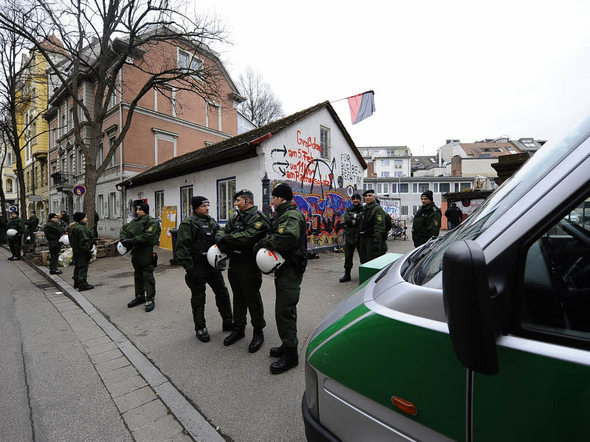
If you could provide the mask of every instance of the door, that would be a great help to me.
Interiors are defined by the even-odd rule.
[[[514,324],[510,334],[498,340],[499,375],[489,376],[477,374],[473,376],[472,401],[473,441],[587,441],[590,433],[590,276],[590,219],[585,210],[590,203],[588,194],[583,199],[561,211],[562,217],[521,247],[522,263],[519,280],[514,293]]]

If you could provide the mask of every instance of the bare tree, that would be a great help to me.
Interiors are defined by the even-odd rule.
[[[54,97],[66,95],[72,104],[74,145],[84,154],[84,182],[86,189],[84,208],[90,224],[94,223],[96,188],[98,179],[109,165],[112,157],[129,130],[135,110],[141,98],[155,88],[165,96],[172,84],[177,91],[189,91],[211,100],[219,100],[217,86],[222,75],[220,67],[215,63],[200,63],[201,58],[211,53],[208,44],[225,41],[225,33],[214,20],[185,12],[186,4],[181,0],[176,3],[172,0],[107,0],[100,2],[89,0],[68,0],[55,2],[50,0],[31,0],[31,6],[22,10],[32,11],[27,23],[12,18],[0,10],[0,26],[25,38],[47,59],[52,80],[55,84]],[[120,73],[125,70],[134,70],[142,74],[142,82],[126,86],[126,115],[102,162],[97,165],[97,153],[102,147],[104,132],[103,124],[110,108],[111,97],[118,92]],[[175,51],[159,52],[158,57],[149,52],[165,45],[180,46],[189,56],[180,63]],[[94,93],[90,104],[79,92],[84,84],[90,84]],[[56,44],[52,47],[40,43],[51,38]]]
[[[245,73],[240,75],[238,87],[242,96],[247,99],[240,104],[240,111],[251,121],[258,127],[265,125],[284,116],[281,103],[274,95],[269,85],[263,79],[259,71],[254,72],[249,66]]]
[[[31,134],[30,130],[42,116],[46,109],[36,109],[27,120],[19,121],[18,114],[32,102],[36,101],[31,91],[35,89],[30,87],[39,80],[34,74],[35,68],[35,59],[27,57],[27,46],[28,42],[24,37],[4,28],[0,28],[0,131],[2,140],[7,148],[11,148],[14,154],[18,187],[19,206],[23,217],[26,213],[26,191],[24,172],[24,167],[21,154],[26,142],[31,142],[34,138],[45,135],[41,132]],[[3,15],[20,24],[26,23],[29,18],[28,13],[23,12],[22,5],[16,0],[9,0],[2,3]],[[26,93],[25,88],[29,89]]]

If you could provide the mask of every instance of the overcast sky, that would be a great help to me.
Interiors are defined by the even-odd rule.
[[[376,113],[353,127],[347,101],[332,104],[358,146],[407,145],[415,155],[434,153],[449,138],[467,142],[498,137],[550,139],[577,118],[590,111],[590,0],[508,0],[437,0],[291,1],[194,0],[197,10],[216,15],[224,24],[233,44],[215,47],[236,83],[248,65],[261,73],[288,115],[326,100],[332,101],[369,90],[375,90]]]

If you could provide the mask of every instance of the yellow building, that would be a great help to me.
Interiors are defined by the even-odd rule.
[[[48,149],[48,123],[43,117],[47,108],[48,87],[47,74],[47,62],[38,51],[32,50],[28,56],[23,55],[21,70],[18,75],[16,98],[17,108],[16,119],[19,136],[19,144],[24,172],[26,205],[26,213],[21,213],[21,217],[30,216],[32,210],[36,211],[38,217],[43,223],[48,213],[48,173],[47,165]],[[13,162],[13,169],[16,173],[16,164]]]

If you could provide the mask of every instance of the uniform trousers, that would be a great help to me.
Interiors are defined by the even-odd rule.
[[[297,331],[297,305],[299,300],[301,284],[303,277],[303,273],[296,270],[293,264],[287,261],[275,272],[275,285],[276,293],[275,314],[278,332],[280,338],[283,344],[292,348],[296,348],[298,344]]]
[[[243,330],[247,323],[247,313],[249,310],[252,325],[255,330],[262,330],[266,325],[264,318],[264,310],[260,290],[262,279],[261,273],[257,266],[252,256],[250,259],[241,260],[232,258],[230,267],[228,271],[228,278],[232,289],[233,299],[233,308],[234,330]]]
[[[206,327],[206,321],[204,316],[206,297],[205,284],[209,284],[215,295],[216,305],[221,316],[224,321],[232,321],[232,313],[230,297],[221,272],[212,268],[208,263],[202,262],[195,265],[185,276],[185,281],[191,292],[191,304],[195,329],[197,331]]]

